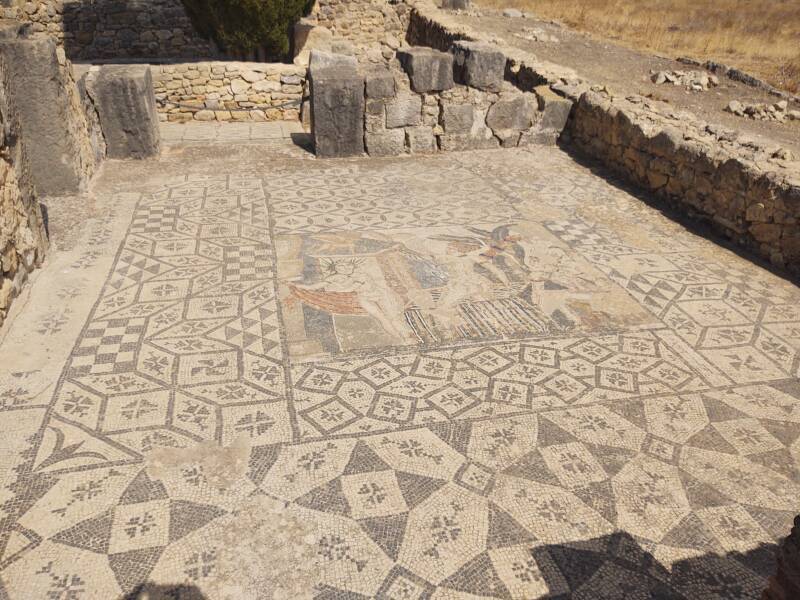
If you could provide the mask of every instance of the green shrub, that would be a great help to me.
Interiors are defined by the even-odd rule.
[[[235,56],[246,56],[260,48],[265,48],[268,60],[284,60],[289,58],[291,31],[295,22],[310,11],[314,0],[182,0],[195,27],[201,35],[214,40],[221,50]]]

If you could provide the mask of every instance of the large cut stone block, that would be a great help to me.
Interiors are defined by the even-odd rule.
[[[428,154],[436,152],[438,148],[436,138],[431,127],[424,126],[414,127],[405,129],[407,143],[410,153],[415,154]]]
[[[454,77],[456,82],[483,90],[500,90],[505,74],[506,57],[497,47],[487,43],[458,40],[451,46],[454,57]]]
[[[454,85],[453,76],[453,56],[430,48],[422,47],[414,47],[403,49],[398,51],[397,55],[404,69],[409,76],[412,89],[418,93],[424,93],[451,89]]]
[[[40,196],[62,196],[80,193],[86,186],[94,166],[89,164],[88,155],[81,149],[88,144],[88,138],[77,101],[77,87],[69,95],[67,86],[74,85],[67,78],[59,63],[54,41],[48,36],[27,36],[25,30],[18,27],[5,29],[0,38],[0,76],[4,78],[9,107],[18,117],[19,131],[15,132],[26,156],[30,178]]]
[[[573,105],[572,101],[566,98],[560,96],[554,92],[547,86],[539,86],[534,90],[538,98],[538,109],[543,113],[539,126],[543,129],[554,130],[560,133],[565,127]]]
[[[421,97],[414,94],[406,94],[398,97],[386,105],[386,124],[387,128],[395,128],[420,125],[421,119],[422,101]]]
[[[391,71],[385,68],[379,67],[368,70],[366,74],[366,95],[368,99],[384,99],[393,98],[396,93],[396,84],[394,76]]]
[[[350,56],[317,50],[312,50],[310,54],[309,71],[310,75],[323,68],[334,67],[357,68],[357,60],[354,56]]]
[[[536,110],[536,105],[525,95],[520,94],[515,96],[504,96],[494,104],[490,108],[487,115],[487,125],[496,133],[499,131],[515,131],[519,132],[531,128]]]
[[[150,67],[146,65],[107,65],[102,67],[96,75],[87,81],[87,90],[95,102],[100,119],[100,123],[107,146],[107,153],[110,158],[125,159],[129,158],[140,159],[157,155],[160,150],[160,135]]]
[[[472,130],[475,119],[475,110],[473,105],[469,104],[452,104],[448,103],[443,105],[442,112],[442,125],[446,134],[461,134],[468,133]]]
[[[404,129],[395,129],[372,133],[368,132],[365,135],[366,148],[367,152],[370,156],[396,156],[404,153],[406,137]]]
[[[344,157],[361,155],[364,151],[364,114],[365,110],[364,79],[353,66],[329,66],[311,70],[310,75],[311,84],[312,128],[316,153],[320,157]]]

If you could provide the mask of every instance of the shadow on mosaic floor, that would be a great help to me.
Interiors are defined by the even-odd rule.
[[[515,560],[510,567],[516,579],[528,590],[533,582],[542,592],[537,598],[571,598],[592,600],[631,599],[686,600],[695,599],[746,600],[759,598],[769,576],[774,573],[777,544],[763,544],[747,552],[732,552],[725,554],[708,553],[674,562],[669,569],[625,531],[580,542],[533,547],[528,552],[530,558],[526,561]],[[440,584],[449,591],[495,598],[516,598],[523,597],[508,588],[498,577],[487,553],[482,553]],[[207,596],[194,585],[158,585],[145,583],[119,600],[207,600]],[[365,596],[323,585],[315,589],[314,600],[367,600]],[[428,583],[411,576],[422,594],[413,598],[430,598],[436,589]],[[384,585],[374,598],[385,600],[396,597]],[[687,536],[703,535],[699,532],[687,532]],[[257,590],[251,590],[256,598],[260,598]],[[407,578],[412,575],[401,568]]]
[[[689,215],[686,208],[681,209],[672,205],[637,186],[626,181],[614,171],[597,160],[584,154],[566,142],[558,144],[559,148],[578,164],[590,170],[592,174],[604,180],[610,185],[634,197],[650,207],[658,211],[667,218],[679,224],[693,234],[702,237],[750,262],[795,285],[800,286],[800,276],[793,275],[783,268],[775,266],[768,261],[756,255],[753,251],[738,245],[718,231],[713,224],[699,215]]]

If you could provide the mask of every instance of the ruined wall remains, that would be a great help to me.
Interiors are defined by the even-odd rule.
[[[731,239],[754,250],[772,263],[800,273],[800,162],[794,161],[786,151],[743,139],[734,132],[702,123],[690,114],[676,111],[668,105],[638,97],[618,98],[599,90],[581,93],[567,128],[573,145],[682,211],[709,221]]]
[[[32,23],[34,31],[48,33],[63,45],[70,59],[106,59],[168,57],[211,57],[219,55],[213,43],[201,37],[195,30],[180,0],[41,0],[33,1],[11,0],[16,8],[16,18]]]
[[[785,150],[739,137],[736,133],[702,122],[693,115],[641,97],[617,98],[603,88],[593,86],[570,69],[540,60],[515,48],[501,48],[507,58],[505,79],[521,90],[540,89],[544,86],[574,103],[563,140],[581,152],[605,164],[624,178],[664,200],[682,212],[707,221],[738,244],[749,248],[770,261],[795,273],[800,273],[800,162]],[[458,40],[480,40],[480,34],[452,21],[447,14],[424,2],[416,4],[410,16],[408,38],[410,42],[444,50]]]
[[[403,1],[391,2],[387,0],[317,0],[308,20],[333,32],[334,39],[343,40],[351,43],[355,52],[360,55],[370,50],[380,56],[383,49],[384,58],[390,58],[392,54],[401,44],[404,39],[411,10],[410,6]]]
[[[448,89],[417,91],[408,74],[395,61],[387,68],[371,69],[366,76],[365,129],[365,150],[372,156],[398,155],[404,153],[424,153],[523,146],[538,143],[551,144],[556,142],[566,122],[572,104],[555,95],[546,88],[538,88],[532,92],[523,92],[502,79],[487,86],[480,86],[452,83]]]
[[[306,68],[285,64],[226,62],[204,62],[153,66],[153,80],[158,110],[162,120],[175,121],[220,121],[243,120],[247,121],[298,120],[306,76]]]
[[[16,105],[7,92],[9,84],[9,70],[6,66],[4,56],[0,53],[0,327],[5,320],[12,301],[19,293],[30,272],[42,263],[47,247],[47,241],[42,214],[26,164],[23,148],[19,141],[20,129]]]

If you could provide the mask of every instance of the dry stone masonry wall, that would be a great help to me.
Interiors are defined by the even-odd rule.
[[[41,209],[35,195],[23,148],[20,142],[20,122],[14,95],[8,93],[11,72],[6,63],[5,56],[0,52],[0,327],[5,320],[12,301],[19,293],[30,272],[43,261],[47,247],[47,241]]]
[[[251,121],[298,120],[303,95],[306,69],[295,65],[258,63],[222,62],[202,62],[153,66],[153,83],[160,119],[168,121]]]
[[[741,138],[734,132],[702,123],[688,113],[676,111],[667,105],[635,96],[619,98],[602,91],[590,91],[579,95],[568,129],[573,145],[685,212],[711,222],[726,235],[778,265],[800,273],[800,164],[785,151]]]
[[[386,0],[317,0],[310,16],[309,22],[328,29],[336,39],[349,41],[359,54],[369,50],[380,52],[382,47],[389,53],[398,48],[404,38],[408,23],[410,8],[405,2],[390,2]],[[337,51],[336,47],[330,50]]]
[[[32,23],[34,31],[47,33],[63,45],[70,59],[112,59],[158,57],[212,57],[219,54],[213,44],[197,34],[180,0],[40,0],[34,1],[12,0],[14,17]]]

